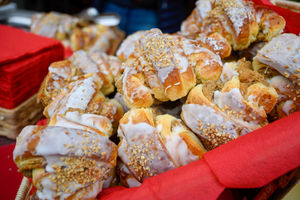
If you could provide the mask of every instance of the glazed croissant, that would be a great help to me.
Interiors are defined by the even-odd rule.
[[[95,51],[108,52],[111,47],[113,42],[116,41],[118,37],[117,32],[114,31],[109,27],[101,25],[90,25],[80,29],[75,29],[72,33],[70,37],[70,45],[73,51],[76,51],[82,49],[91,51]]]
[[[112,93],[114,90],[114,78],[117,74],[121,73],[121,61],[117,58],[113,56],[107,56],[105,53],[101,52],[88,53],[82,50],[76,52],[67,60],[55,62],[51,64],[49,68],[49,72],[45,78],[42,84],[38,93],[38,99],[46,106],[64,89],[66,85],[76,80],[83,75],[91,73],[95,74],[100,77],[102,82],[100,90],[105,95]]]
[[[264,75],[268,79],[270,83],[276,90],[279,95],[276,108],[272,113],[273,119],[281,118],[294,112],[300,110],[300,94],[299,90],[300,84],[300,37],[293,34],[285,33],[274,38],[261,49],[253,59],[253,68],[257,71]]]
[[[120,167],[122,176],[126,180],[120,180],[127,185],[132,186],[131,181],[135,186],[138,182],[140,183],[147,178],[187,164],[201,158],[205,150],[197,137],[183,125],[182,121],[170,115],[160,115],[156,116],[154,110],[150,108],[146,109],[133,109],[126,113],[120,121],[118,132],[118,135],[120,139],[118,150],[118,154],[123,163]]]
[[[194,35],[198,32],[206,34],[219,33],[231,44],[234,50],[242,50],[247,48],[252,43],[256,41],[268,41],[282,32],[284,28],[285,24],[284,18],[280,16],[272,10],[262,7],[255,7],[252,2],[244,0],[234,0],[230,1],[222,0],[200,0],[196,3],[196,7],[190,16],[182,23],[181,30],[182,34],[186,36]]]
[[[263,77],[246,66],[252,64],[241,59],[239,62],[228,63],[224,64],[222,75],[217,82],[208,82],[194,87],[190,92],[187,98],[186,104],[182,106],[182,110],[181,117],[187,126],[195,133],[199,136],[206,149],[210,150],[244,134],[252,131],[266,124],[267,113],[271,112],[277,101],[278,95],[275,89],[268,85],[267,81],[262,81]]]
[[[107,182],[111,182],[112,170],[116,165],[117,153],[117,146],[105,136],[94,133],[76,129],[51,126],[47,127],[43,126],[27,126],[22,131],[18,137],[14,153],[14,160],[18,167],[20,172],[25,176],[32,178],[33,184],[37,189],[36,195],[40,199],[95,199],[97,194],[101,192],[102,188]]]
[[[61,91],[51,103],[46,107],[44,111],[44,115],[55,124],[56,116],[62,116],[74,121],[78,122],[82,121],[80,114],[91,114],[101,115],[107,117],[116,129],[119,120],[123,115],[123,110],[120,104],[115,100],[111,100],[105,97],[99,90],[101,84],[101,80],[98,76],[89,74],[85,77],[78,80],[69,84],[66,89]],[[99,119],[101,124],[104,119]],[[110,135],[109,131],[105,131],[109,134]],[[105,126],[109,128],[109,125]],[[92,117],[92,115],[87,116]]]
[[[134,57],[128,59],[124,64],[124,72],[116,82],[116,86],[118,90],[124,97],[126,105],[131,108],[149,107],[157,101],[165,102],[169,100],[174,101],[186,96],[190,89],[195,86],[196,81],[217,80],[221,74],[222,70],[222,62],[220,57],[209,50],[195,45],[192,40],[181,37],[164,34],[158,29],[151,29],[144,34],[136,44],[136,52]]]
[[[55,38],[59,40],[63,40],[67,38],[71,35],[72,30],[76,28],[80,23],[83,24],[83,21],[76,17],[71,16],[66,14],[62,14],[55,12],[51,12],[49,13],[42,13],[34,14],[32,17],[30,31],[39,35]]]
[[[300,85],[300,67],[299,69],[300,61],[300,37],[294,34],[286,33],[278,36],[274,38],[262,48],[254,58],[253,63],[253,68],[258,71],[262,73],[270,71],[271,76],[280,74],[284,76],[290,80],[294,84],[299,87]]]

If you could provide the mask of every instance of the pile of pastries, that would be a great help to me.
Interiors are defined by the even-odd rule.
[[[70,59],[50,64],[49,72],[41,86],[38,97],[45,107],[44,112],[48,122],[47,126],[27,126],[19,135],[14,153],[14,159],[21,173],[30,178],[37,189],[36,196],[40,199],[94,199],[104,188],[119,184],[129,187],[139,186],[145,179],[201,159],[204,153],[276,120],[299,110],[300,106],[300,37],[294,34],[284,33],[285,20],[275,12],[266,8],[253,5],[251,1],[239,0],[226,1],[222,0],[199,0],[191,15],[182,23],[181,31],[175,34],[164,34],[158,29],[137,32],[127,37],[120,46],[116,56],[109,56],[99,51],[76,51]]]
[[[109,54],[114,54],[117,48],[124,36],[124,33],[116,27],[111,27],[93,23],[85,19],[78,17],[72,16],[67,14],[63,14],[55,12],[50,12],[48,13],[38,13],[33,15],[30,28],[30,31],[39,35],[57,39],[63,42],[64,46],[69,47],[74,51],[82,49],[88,51],[101,51],[106,52]]]

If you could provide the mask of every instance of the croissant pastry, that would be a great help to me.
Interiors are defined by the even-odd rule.
[[[128,181],[127,178],[134,182],[136,185],[136,181],[141,182],[147,178],[187,164],[201,158],[205,150],[197,137],[178,119],[170,115],[160,115],[156,116],[154,110],[150,108],[142,109],[133,109],[126,113],[120,121],[118,132],[118,135],[120,139],[118,150],[118,155],[125,166],[120,166],[121,170],[121,173],[125,179],[121,181],[131,185]]]
[[[200,137],[206,149],[212,149],[240,136],[244,134],[252,131],[266,124],[267,122],[267,113],[270,113],[276,104],[278,96],[277,92],[273,87],[269,86],[267,82],[261,81],[261,76],[246,66],[252,63],[241,60],[238,62],[224,63],[222,74],[220,78],[217,82],[208,82],[199,85],[193,88],[188,95],[186,103],[182,107],[181,117],[189,128]],[[250,76],[254,80],[248,80]]]
[[[211,10],[212,10],[214,1],[210,0],[199,0],[197,1],[196,2],[196,6],[186,20],[183,21],[181,25],[181,33],[185,36],[192,36],[199,32],[200,29],[204,20],[205,20]]]
[[[104,52],[108,52],[112,45],[113,41],[117,39],[118,36],[116,32],[109,27],[101,25],[97,24],[99,25],[90,25],[85,27],[81,29],[75,29],[72,33],[70,37],[70,45],[73,51],[76,51],[82,49],[92,51],[90,52],[99,51]]]
[[[196,46],[193,41],[179,36],[174,36],[163,34],[157,29],[151,29],[144,34],[137,43],[135,56],[127,60],[124,64],[124,72],[116,82],[116,86],[118,90],[124,97],[126,105],[130,108],[150,107],[157,101],[165,102],[170,100],[174,101],[186,96],[190,89],[195,86],[196,81],[213,80],[217,80],[221,74],[222,70],[222,62],[220,57],[209,50],[205,48]]]
[[[294,84],[298,87],[300,86],[300,67],[299,69],[300,61],[300,37],[294,34],[286,33],[278,36],[274,38],[262,48],[254,58],[253,61],[253,67],[255,70],[264,74],[268,73],[271,77],[275,75],[279,75],[280,74],[289,79]]]
[[[114,128],[116,128],[118,124],[119,119],[123,116],[123,110],[120,104],[115,100],[111,100],[105,97],[99,90],[101,83],[101,79],[97,76],[93,75],[89,75],[86,77],[76,81],[69,84],[66,89],[61,91],[51,103],[46,107],[44,111],[44,115],[54,123],[55,123],[57,115],[63,116],[74,121],[80,122],[82,120],[77,114],[92,114],[101,115],[107,117],[113,125]],[[99,119],[101,124],[104,119]],[[106,126],[109,127],[109,125]]]
[[[103,185],[111,181],[111,177],[112,169],[116,166],[117,150],[117,146],[105,136],[91,132],[76,129],[52,126],[47,127],[43,126],[27,126],[22,131],[18,137],[14,153],[14,160],[18,167],[20,172],[27,177],[32,178],[33,184],[37,189],[36,195],[40,199],[95,199],[97,195],[101,192]]]
[[[125,61],[129,58],[133,56],[134,56],[136,49],[136,44],[140,38],[144,35],[146,31],[138,31],[128,36],[121,44],[116,53],[117,56],[120,60]]]
[[[34,14],[32,17],[30,31],[39,35],[41,35],[58,39],[58,40],[62,40],[67,39],[70,35],[72,30],[76,28],[78,24],[83,23],[79,18],[71,16],[66,14],[62,14],[55,12],[51,12],[49,13],[42,13]]]
[[[59,126],[63,127],[70,128],[85,130],[87,131],[96,133],[104,136],[108,136],[108,137],[112,136],[113,130],[112,125],[109,119],[106,117],[100,115],[84,113],[82,115],[80,112],[76,111],[71,111],[73,112],[68,112],[64,114],[57,114],[53,116],[50,120],[48,124],[48,126]]]
[[[206,48],[223,58],[229,57],[231,54],[231,50],[232,50],[231,46],[227,40],[221,35],[218,33],[207,34],[201,33],[194,36],[196,37],[194,39],[197,41],[193,43],[197,46],[200,46]]]
[[[234,50],[242,50],[247,48],[252,43],[256,41],[268,41],[282,32],[285,25],[285,19],[270,9],[259,7],[255,7],[252,2],[244,0],[235,0],[231,1],[221,0],[216,0],[212,1],[206,0],[208,1],[199,1],[196,3],[196,7],[192,13],[182,25],[181,28],[182,35],[193,35],[198,32],[207,34],[218,33],[222,35],[232,46]]]
[[[72,82],[76,80],[81,76],[91,73],[95,74],[101,78],[102,85],[100,89],[104,95],[108,95],[114,91],[114,78],[117,74],[121,73],[121,61],[117,58],[112,56],[108,56],[104,53],[100,52],[88,53],[82,50],[76,52],[67,60],[52,63],[49,68],[49,72],[45,78],[42,84],[38,93],[38,99],[46,106],[56,97],[67,84]]]

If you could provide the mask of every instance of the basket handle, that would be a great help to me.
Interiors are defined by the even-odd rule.
[[[29,193],[32,187],[32,185],[29,179],[25,177],[23,177],[22,181],[17,193],[15,200],[23,200],[27,199]]]

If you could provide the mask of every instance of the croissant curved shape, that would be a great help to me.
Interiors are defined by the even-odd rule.
[[[99,90],[101,83],[101,79],[97,76],[90,74],[83,78],[69,84],[66,89],[61,91],[53,101],[46,107],[43,114],[55,124],[56,116],[60,115],[76,121],[81,121],[80,117],[78,117],[78,114],[94,114],[103,116],[108,118],[115,128],[117,127],[119,119],[123,116],[123,110],[121,105],[115,100],[111,100],[105,97]],[[98,120],[103,121],[102,118]],[[109,128],[109,125],[105,126]],[[109,134],[109,131],[105,131]]]
[[[74,17],[70,15],[57,13],[58,12],[51,12],[47,13],[42,13],[34,14],[32,17],[31,25],[30,27],[30,31],[39,35],[55,38],[59,40],[63,40],[67,38],[71,35],[72,30],[76,28],[78,24],[83,23],[83,22],[80,18]]]
[[[164,34],[158,29],[152,29],[145,32],[143,36],[137,41],[135,56],[126,60],[123,73],[116,82],[116,86],[118,90],[124,97],[126,105],[130,108],[150,107],[157,101],[165,102],[166,101],[174,101],[186,96],[190,89],[195,86],[196,81],[217,80],[221,74],[222,70],[222,62],[220,57],[209,50],[205,48],[195,45],[192,40],[181,37],[177,35],[170,35]]]
[[[95,74],[101,78],[102,84],[100,89],[104,95],[108,95],[114,91],[114,77],[121,72],[122,65],[120,60],[118,58],[111,56],[107,56],[105,53],[101,52],[88,53],[82,50],[76,52],[67,60],[52,63],[49,68],[49,72],[45,78],[42,84],[38,93],[38,98],[46,107],[54,99],[67,84],[72,82],[76,80],[83,75],[91,73]]]
[[[112,169],[116,166],[117,152],[117,146],[105,136],[95,133],[76,129],[52,126],[47,127],[43,126],[27,126],[22,131],[18,137],[14,153],[14,160],[18,167],[20,172],[25,176],[32,178],[33,184],[37,189],[36,195],[40,199],[95,199],[97,195],[101,192],[103,185],[111,183]]]
[[[238,62],[224,63],[223,70],[220,79],[214,83],[209,82],[198,85],[191,90],[187,98],[186,103],[182,107],[181,117],[188,127],[201,138],[205,148],[212,149],[240,136],[256,129],[266,124],[267,113],[270,113],[275,106],[277,101],[278,95],[275,89],[266,82],[261,80],[261,75],[246,67],[252,63],[241,60]]]
[[[233,50],[242,50],[247,48],[252,43],[256,41],[268,41],[282,32],[284,28],[285,24],[284,18],[280,16],[272,10],[259,6],[255,7],[253,2],[244,0],[234,0],[230,1],[222,0],[215,0],[211,1],[207,0],[200,0],[196,3],[196,7],[190,16],[182,23],[181,30],[182,34],[186,36],[194,35],[199,32],[206,34],[219,33],[232,45]]]
[[[81,29],[78,28],[73,31],[70,36],[70,46],[74,52],[75,51],[82,49],[92,52],[97,51],[105,52],[109,52],[110,48],[112,48],[114,42],[118,42],[119,32],[107,26],[96,24],[98,25],[90,25],[85,27]]]
[[[140,183],[147,178],[164,172],[200,159],[206,150],[205,150],[197,137],[178,119],[170,115],[156,115],[154,110],[150,108],[141,108],[139,109],[133,109],[126,113],[120,121],[120,125],[118,131],[120,142],[118,146],[118,154],[121,159],[122,163],[120,167],[122,176],[125,180],[121,181],[130,186]]]

